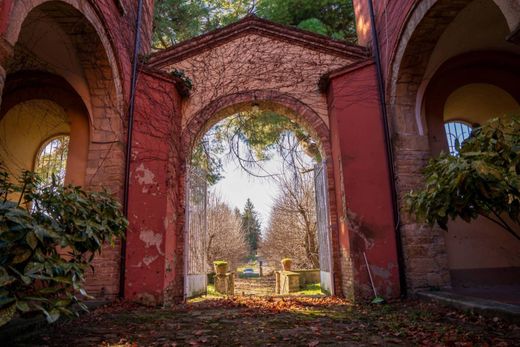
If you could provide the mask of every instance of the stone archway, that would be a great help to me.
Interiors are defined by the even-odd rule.
[[[337,223],[338,219],[336,207],[336,193],[332,153],[332,146],[329,129],[325,123],[313,109],[294,97],[272,90],[253,90],[224,96],[208,104],[193,116],[181,135],[183,146],[183,163],[187,162],[191,156],[192,149],[198,139],[213,125],[220,120],[234,114],[251,108],[253,104],[264,110],[272,111],[287,117],[303,126],[319,144],[321,154],[326,164],[327,176],[329,231],[329,237],[332,241],[332,257],[333,293],[342,293],[342,276],[341,272],[338,228]],[[186,181],[186,168],[182,170],[183,176],[180,181]]]
[[[128,248],[126,287],[129,298],[139,299],[147,298],[167,303],[183,300],[185,200],[186,159],[194,142],[214,121],[255,104],[280,112],[306,127],[321,145],[322,152],[329,161],[328,165],[330,218],[329,227],[333,242],[334,289],[336,295],[354,297],[370,295],[366,268],[362,265],[363,245],[351,239],[366,231],[370,247],[379,240],[383,255],[376,246],[370,250],[369,260],[382,271],[375,284],[391,297],[399,294],[391,218],[386,194],[376,194],[387,190],[388,181],[383,168],[385,160],[379,123],[372,66],[368,66],[368,51],[364,48],[284,26],[249,15],[239,22],[181,43],[151,56],[141,74],[143,99],[138,124],[146,134],[140,138],[132,175],[136,179],[131,199],[144,199],[144,210],[135,205],[130,210],[133,226],[126,243]],[[360,140],[352,127],[352,139],[341,144],[337,137],[333,143],[332,135],[340,118],[345,121],[349,117],[371,135]],[[347,85],[329,93],[319,84],[326,74],[351,67],[354,75]],[[158,79],[176,84],[186,80],[186,85],[192,86],[188,96],[177,102],[174,96],[165,94],[158,85],[164,85],[167,91],[174,86],[160,83]],[[360,175],[364,175],[362,182],[372,182],[370,190],[377,195],[368,200],[361,189],[354,194],[346,193],[347,181],[354,188]],[[348,230],[347,204],[352,205],[363,225],[363,230]],[[349,93],[349,101],[341,105],[333,121],[330,112],[345,90]],[[350,100],[351,87],[366,93],[364,100]],[[152,117],[145,107],[151,107],[161,115]],[[342,179],[341,157],[344,161],[343,170],[353,170]],[[369,103],[369,107],[360,112],[361,103]],[[158,135],[148,133],[148,128],[157,130]],[[157,77],[157,84],[150,79],[152,75]],[[377,220],[363,221],[364,216]],[[363,70],[362,75],[356,75],[359,68]],[[164,108],[173,102],[170,111]],[[364,168],[371,170],[369,174],[364,173]],[[154,97],[147,97],[152,90]]]
[[[302,124],[321,145],[322,152],[327,159],[328,195],[330,217],[328,227],[332,240],[335,295],[353,298],[366,298],[373,294],[364,257],[365,253],[374,272],[374,286],[388,297],[397,297],[400,293],[389,179],[374,67],[365,48],[330,39],[326,37],[284,26],[252,16],[248,16],[234,24],[189,40],[150,56],[141,72],[138,88],[139,102],[133,165],[131,172],[133,182],[130,211],[131,231],[128,235],[125,290],[129,299],[170,303],[184,300],[184,227],[186,223],[186,160],[195,141],[212,123],[234,112],[257,105],[276,111]],[[174,90],[179,84],[191,87],[181,100]]]

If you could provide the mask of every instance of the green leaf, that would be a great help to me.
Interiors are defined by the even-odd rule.
[[[13,264],[17,264],[21,263],[25,261],[32,255],[32,251],[29,249],[21,247],[16,247],[18,248],[13,249],[12,253],[13,252],[15,256],[13,257],[12,262]]]
[[[63,276],[55,276],[57,277],[52,277],[52,280],[61,283],[68,284],[72,284],[72,280],[70,278]]]
[[[16,304],[16,305],[19,311],[26,312],[30,311],[30,307],[28,303],[26,301],[22,301],[18,300]]]
[[[0,327],[4,325],[10,321],[14,316],[16,312],[16,304],[14,304],[10,306],[5,308],[0,309]]]
[[[17,279],[11,276],[10,276],[5,268],[0,266],[0,287],[3,287],[8,285],[12,283]]]
[[[40,272],[44,269],[44,265],[38,262],[29,262],[26,266],[24,270],[24,274],[28,276],[34,275],[36,273]]]
[[[58,307],[65,307],[70,305],[71,303],[71,299],[63,299],[56,301],[54,305]]]
[[[33,251],[35,249],[38,243],[38,240],[34,232],[33,233],[32,231],[27,233],[26,240],[27,243]]]
[[[15,299],[17,298],[8,296],[3,296],[1,297],[0,298],[0,307],[3,307],[17,300]]]
[[[32,281],[30,277],[26,276],[21,273],[15,268],[11,266],[8,267],[14,272],[22,279],[23,283],[27,285],[31,284]]]
[[[16,281],[16,278],[8,275],[7,275],[0,277],[0,287],[3,287],[8,285]]]
[[[47,313],[46,316],[47,316],[47,320],[49,323],[53,323],[57,321],[59,319],[60,315],[60,311],[57,309],[53,309]]]

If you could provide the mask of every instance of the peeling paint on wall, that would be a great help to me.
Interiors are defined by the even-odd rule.
[[[145,167],[143,163],[142,163],[135,169],[136,175],[137,173],[136,178],[138,182],[139,185],[143,186],[143,193],[147,193],[150,189],[149,185],[156,185],[155,176],[153,172]]]
[[[154,246],[156,247],[157,251],[160,255],[164,255],[164,253],[162,252],[160,247],[162,242],[162,234],[160,233],[155,233],[151,230],[149,230],[145,229],[140,232],[139,236],[140,240],[144,242],[145,243],[145,247],[148,248]]]
[[[148,266],[157,259],[160,257],[157,255],[153,256],[147,256],[143,258],[143,263],[147,266]]]

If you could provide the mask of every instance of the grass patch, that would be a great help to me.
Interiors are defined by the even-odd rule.
[[[215,287],[213,284],[208,284],[207,289],[207,296],[210,297],[223,297],[226,296],[220,293],[216,292]]]
[[[321,295],[323,294],[320,283],[316,283],[312,284],[305,284],[299,292],[295,292],[294,295]]]

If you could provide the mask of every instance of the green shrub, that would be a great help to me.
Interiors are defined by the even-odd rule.
[[[81,299],[90,298],[84,288],[85,272],[92,267],[91,263],[96,253],[100,252],[103,244],[108,242],[113,245],[116,238],[123,236],[127,223],[121,212],[119,203],[107,192],[85,192],[80,187],[70,186],[61,186],[54,181],[46,187],[42,185],[39,178],[34,173],[24,172],[18,183],[14,183],[0,164],[0,326],[12,319],[16,312],[27,313],[33,311],[41,311],[50,323],[56,321],[61,314],[70,315],[77,314],[75,306],[87,310]],[[20,196],[14,201],[9,200],[16,195]]]
[[[410,192],[405,198],[407,211],[431,225],[437,224],[446,231],[449,219],[461,218],[467,223],[481,216],[497,224],[516,239],[520,240],[518,229],[520,222],[520,117],[510,117],[508,118],[494,118],[481,126],[474,129],[470,137],[461,144],[455,143],[459,154],[455,156],[445,153],[431,159],[424,170],[425,184],[422,189]]]

